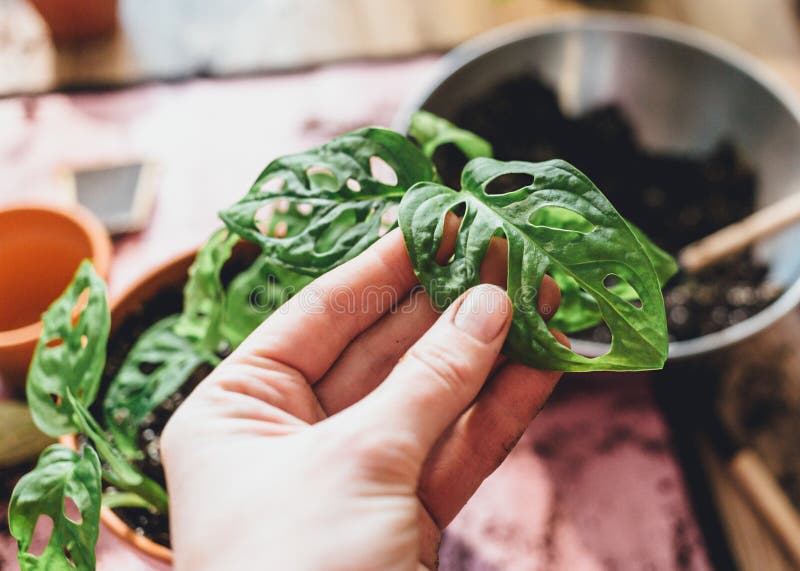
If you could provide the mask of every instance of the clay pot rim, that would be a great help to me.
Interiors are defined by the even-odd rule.
[[[100,221],[88,210],[78,205],[58,206],[32,202],[10,204],[0,208],[0,216],[14,215],[16,213],[31,212],[59,217],[67,221],[83,233],[90,245],[92,262],[98,275],[105,279],[108,275],[110,267],[112,248],[110,236]],[[39,321],[11,330],[0,330],[0,348],[15,348],[36,341],[42,333],[43,323]]]
[[[100,514],[100,520],[112,533],[135,548],[161,561],[171,563],[173,558],[171,549],[137,533],[109,508],[103,507]],[[111,305],[112,323],[118,308],[146,284],[151,281],[157,279],[157,276],[175,266],[182,264],[188,264],[195,256],[198,248],[192,248],[181,253],[175,255],[151,269],[133,282],[112,300]],[[69,434],[59,437],[60,443],[74,450],[78,450],[76,434]]]

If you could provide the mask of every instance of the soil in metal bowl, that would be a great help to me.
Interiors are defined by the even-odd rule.
[[[648,152],[638,143],[633,126],[620,108],[612,105],[600,107],[578,117],[568,117],[561,111],[555,92],[535,77],[519,77],[497,85],[460,108],[449,118],[460,126],[477,133],[492,142],[497,159],[537,161],[559,158],[569,161],[589,176],[625,217],[644,230],[661,247],[674,255],[686,245],[746,216],[754,210],[758,176],[732,144],[722,141],[710,152],[700,157]],[[781,289],[766,281],[767,268],[745,252],[696,275],[673,280],[663,289],[671,340],[686,340],[718,331],[751,317],[766,307],[782,293]],[[445,146],[433,157],[446,184],[459,189],[459,175],[466,159],[453,146]],[[610,342],[609,330],[603,325],[580,333],[575,336],[602,342]]]

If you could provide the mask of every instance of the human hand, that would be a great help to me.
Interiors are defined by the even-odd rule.
[[[492,471],[502,462],[551,392],[561,373],[537,371],[498,357],[512,317],[511,302],[503,290],[490,284],[473,288],[439,315],[423,292],[413,289],[417,283],[400,232],[394,231],[353,260],[313,282],[268,319],[193,392],[168,423],[161,442],[170,498],[171,533],[176,569],[401,570],[436,567],[440,533]],[[498,240],[481,270],[482,281],[502,284],[506,261]],[[538,300],[542,315],[553,315],[561,298],[556,284],[545,277]],[[448,233],[440,255],[446,260],[454,244]]]

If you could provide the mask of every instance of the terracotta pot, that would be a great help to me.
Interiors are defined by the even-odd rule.
[[[90,212],[78,207],[63,208],[40,205],[19,205],[0,209],[0,316],[0,370],[5,381],[11,385],[21,387],[37,341],[42,331],[41,315],[62,292],[71,280],[82,259],[91,259],[99,275],[107,278],[111,256],[111,241],[101,223]]]
[[[49,29],[53,40],[57,42],[65,42],[85,40],[110,34],[115,28],[117,23],[117,0],[29,0],[42,17]]]
[[[111,302],[111,312],[112,320],[110,336],[110,343],[115,333],[128,317],[136,313],[146,301],[151,299],[164,289],[182,284],[186,281],[188,269],[196,255],[196,249],[176,257],[155,268],[131,285]],[[101,511],[101,522],[116,535],[145,553],[160,560],[168,562],[172,562],[172,553],[170,549],[136,533],[110,509],[104,507]],[[77,450],[76,435],[65,435],[58,440],[63,444]]]

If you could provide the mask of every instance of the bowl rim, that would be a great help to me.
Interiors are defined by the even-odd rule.
[[[417,90],[401,107],[392,121],[392,127],[399,132],[405,132],[412,113],[420,108],[440,86],[456,72],[468,64],[513,44],[544,35],[582,31],[610,32],[643,36],[664,40],[697,50],[745,74],[775,97],[800,126],[800,96],[776,72],[741,48],[698,28],[659,17],[608,12],[563,14],[512,23],[488,31],[458,46],[441,58],[421,89]],[[720,331],[691,339],[669,342],[669,360],[679,360],[708,354],[736,344],[765,330],[792,311],[800,302],[800,279],[797,279],[771,304],[753,316]],[[571,338],[572,346],[577,352],[592,357],[608,352],[609,344]]]
[[[0,208],[0,216],[13,216],[20,213],[34,213],[58,217],[70,223],[82,233],[89,243],[91,252],[91,259],[97,273],[104,279],[108,278],[112,253],[112,246],[110,236],[100,221],[87,209],[77,204],[67,206],[53,205],[36,202],[24,202],[5,205]],[[43,326],[41,319],[14,329],[0,330],[0,348],[15,348],[36,341],[41,334]]]

